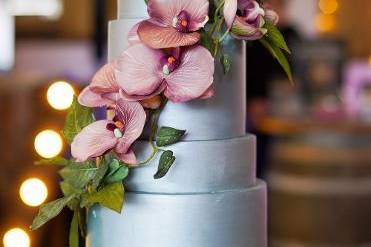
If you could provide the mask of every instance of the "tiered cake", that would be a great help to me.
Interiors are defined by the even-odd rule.
[[[182,142],[169,147],[175,154],[177,158],[176,162],[164,179],[154,180],[153,176],[157,169],[157,159],[147,167],[134,169],[126,183],[126,201],[121,215],[107,209],[98,206],[91,209],[89,213],[87,246],[92,247],[237,247],[263,247],[267,246],[266,233],[266,184],[256,179],[255,172],[255,153],[256,141],[254,136],[245,134],[245,46],[243,42],[230,39],[225,47],[233,58],[231,71],[225,76],[218,63],[215,75],[215,96],[211,99],[181,104],[168,103],[161,116],[159,125],[188,130]],[[147,16],[146,7],[144,0],[119,0],[118,20],[110,22],[109,31],[109,60],[115,59],[127,46],[126,36],[131,27]],[[145,158],[151,150],[144,140],[135,146],[139,159]]]

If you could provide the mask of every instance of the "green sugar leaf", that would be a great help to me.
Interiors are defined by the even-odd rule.
[[[100,164],[93,179],[92,180],[92,187],[95,192],[99,187],[101,184],[103,179],[107,172],[109,168],[108,160],[104,159],[103,160]]]
[[[34,164],[40,166],[55,165],[62,166],[66,166],[71,164],[71,161],[68,160],[62,157],[59,156],[51,159],[45,159],[34,162]]]
[[[66,182],[70,184],[73,188],[80,189],[84,189],[87,184],[96,176],[98,170],[93,163],[94,162],[86,162],[84,163],[77,163],[67,166],[61,170],[60,169],[59,173],[65,181]]]
[[[266,19],[264,27],[268,30],[268,31],[265,37],[267,38],[272,45],[276,46],[281,49],[285,50],[286,52],[291,53],[291,52],[282,34],[279,30],[271,21],[267,20]]]
[[[230,70],[232,62],[231,57],[227,54],[223,54],[220,59],[221,63],[223,66],[224,73],[227,74]]]
[[[164,177],[166,175],[173,164],[175,162],[176,158],[173,153],[172,151],[165,151],[161,156],[159,163],[158,170],[156,174],[154,176],[155,179],[159,179]]]
[[[173,144],[179,142],[186,132],[185,130],[180,130],[169,127],[161,127],[158,132],[157,135],[156,142],[157,146],[161,147]]]
[[[129,174],[129,168],[121,164],[117,159],[113,159],[111,163],[109,168],[108,173],[105,179],[105,183],[109,184],[113,183],[120,182],[126,178]]]
[[[70,228],[69,237],[69,247],[79,247],[79,227],[78,216],[79,212],[74,212]]]
[[[293,82],[291,67],[285,55],[280,48],[275,45],[270,43],[269,41],[264,38],[260,40],[260,41],[272,55],[279,63],[284,70],[288,77],[291,82]]]
[[[59,215],[62,210],[70,201],[74,199],[75,195],[69,195],[71,196],[61,198],[46,204],[40,207],[38,214],[35,218],[31,226],[30,227],[31,230],[35,230],[39,228],[52,219],[58,215]]]
[[[81,207],[84,207],[97,203],[105,207],[113,210],[119,213],[121,213],[124,202],[124,195],[125,193],[124,188],[122,182],[118,182],[116,183],[110,184],[102,188],[100,191],[96,192],[83,194],[82,198]]]
[[[91,108],[86,107],[79,104],[76,97],[74,97],[74,100],[66,119],[64,128],[63,129],[63,133],[66,140],[69,144],[71,144],[76,135],[81,132],[82,129],[90,124],[95,121],[95,119],[93,113],[93,109]]]

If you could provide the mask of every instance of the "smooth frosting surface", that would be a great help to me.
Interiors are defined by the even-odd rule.
[[[254,135],[249,135],[245,137],[225,140],[211,141],[203,141],[181,142],[165,148],[173,151],[177,159],[172,167],[164,178],[156,180],[152,177],[156,173],[160,154],[147,166],[131,170],[129,177],[124,181],[128,191],[156,193],[203,193],[227,190],[248,188],[256,183],[256,174],[255,170],[256,158],[256,140]],[[148,142],[139,142],[134,148],[139,160],[146,160],[152,150]]]
[[[91,209],[89,215],[87,243],[87,247],[121,247],[125,246],[136,247],[242,247],[266,247],[267,222],[266,205],[266,186],[264,182],[259,181],[257,185],[248,189],[229,191],[211,194],[190,194],[182,195],[148,194],[127,193],[123,212],[121,215],[98,206]]]
[[[131,18],[143,18],[147,16],[148,16],[147,11],[147,7],[144,0],[118,0],[118,19]]]

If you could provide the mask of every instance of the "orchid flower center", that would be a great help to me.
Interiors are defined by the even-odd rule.
[[[166,57],[164,58],[165,62],[163,66],[163,67],[162,71],[164,76],[168,76],[172,72],[179,66],[179,59],[178,59],[171,55],[171,56]]]
[[[185,33],[189,32],[189,28],[190,20],[189,15],[186,11],[182,10],[177,16],[173,18],[172,24],[175,29],[179,32]]]
[[[110,123],[106,125],[107,130],[111,131],[113,132],[115,137],[118,138],[118,139],[123,137],[124,127],[125,127],[122,121],[118,120],[118,118],[116,115],[113,120],[114,122],[115,123]]]

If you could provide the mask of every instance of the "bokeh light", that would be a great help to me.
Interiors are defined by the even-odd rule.
[[[36,152],[42,157],[48,159],[53,158],[60,154],[62,150],[63,146],[63,142],[61,136],[56,132],[52,130],[45,130],[41,132],[36,136],[34,144]]]
[[[49,103],[54,109],[61,110],[65,110],[69,108],[72,104],[73,101],[74,91],[73,87],[68,83],[63,81],[60,81],[53,83],[49,88],[47,92],[47,99]]]
[[[319,14],[318,14],[315,19],[315,24],[318,31],[323,32],[329,32],[334,30],[336,26],[336,21],[334,16],[333,15]]]
[[[4,247],[29,247],[31,243],[30,237],[28,235],[25,231],[19,228],[14,228],[5,233],[3,240]]]
[[[337,10],[339,6],[339,5],[337,0],[320,0],[318,5],[322,13],[330,15],[330,14],[334,14]]]
[[[47,187],[43,181],[34,177],[23,182],[21,186],[19,191],[20,197],[25,204],[32,207],[36,207],[39,206],[44,203],[48,195],[48,191]]]

